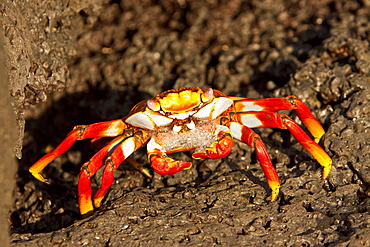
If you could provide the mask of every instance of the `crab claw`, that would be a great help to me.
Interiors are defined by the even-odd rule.
[[[175,160],[169,157],[162,157],[155,155],[151,155],[149,159],[153,168],[155,172],[163,176],[164,175],[172,175],[178,172],[183,170],[188,169],[192,166],[192,162],[183,162]]]
[[[205,151],[196,153],[193,153],[192,157],[196,159],[217,159],[225,157],[231,153],[234,142],[230,134],[229,133],[225,134],[224,132],[220,133],[220,137],[218,141],[213,142],[210,146],[211,147],[207,147]]]

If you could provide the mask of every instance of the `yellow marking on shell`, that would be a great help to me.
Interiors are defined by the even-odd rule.
[[[158,99],[160,103],[162,111],[169,112],[179,113],[187,111],[192,109],[198,106],[201,102],[201,90],[195,92],[189,90],[185,90],[185,91],[169,93],[162,98]]]

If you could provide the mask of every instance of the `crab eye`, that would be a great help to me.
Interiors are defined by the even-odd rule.
[[[151,110],[155,111],[159,111],[160,109],[160,104],[157,102],[153,100],[148,100],[147,103],[147,107]]]
[[[201,98],[203,102],[206,102],[212,99],[213,97],[213,90],[214,89],[210,88],[208,89],[202,94]]]

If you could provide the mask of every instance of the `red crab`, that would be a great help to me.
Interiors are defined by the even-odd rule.
[[[137,104],[125,118],[88,125],[77,125],[58,146],[35,163],[29,170],[40,181],[47,182],[40,173],[54,159],[68,150],[76,140],[91,138],[93,142],[104,137],[115,137],[82,166],[78,183],[79,208],[82,215],[92,212],[94,207],[98,207],[115,179],[113,173],[124,160],[143,145],[147,144],[148,159],[154,171],[162,175],[170,175],[191,167],[191,163],[172,159],[167,154],[180,151],[195,150],[191,157],[198,159],[217,159],[225,157],[231,152],[233,145],[233,138],[240,140],[256,150],[258,160],[264,172],[271,190],[271,201],[275,201],[279,193],[280,183],[276,171],[260,138],[251,128],[267,127],[271,128],[288,129],[301,144],[323,167],[322,179],[326,179],[330,173],[332,162],[329,156],[317,143],[324,133],[322,126],[303,102],[294,96],[262,99],[251,99],[240,97],[230,97],[217,90],[188,87],[170,90]],[[315,142],[287,115],[274,112],[280,110],[294,110],[315,139]],[[92,191],[90,178],[104,165],[101,185],[92,199]]]

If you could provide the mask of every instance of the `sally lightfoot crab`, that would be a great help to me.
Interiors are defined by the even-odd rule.
[[[154,171],[162,175],[171,175],[191,167],[191,163],[175,160],[167,155],[174,152],[194,150],[192,157],[196,159],[217,159],[225,157],[231,152],[233,145],[233,138],[240,140],[256,150],[256,154],[271,189],[271,201],[275,201],[279,195],[280,182],[275,169],[259,136],[251,129],[262,127],[288,129],[301,144],[323,167],[322,179],[326,179],[330,173],[332,162],[329,156],[317,143],[324,133],[322,126],[303,102],[294,96],[260,99],[251,99],[240,97],[229,97],[217,90],[187,87],[168,91],[137,104],[125,118],[88,125],[77,125],[58,146],[35,163],[29,170],[37,179],[43,182],[48,182],[40,173],[51,161],[68,150],[76,140],[91,138],[93,142],[105,137],[113,137],[113,139],[82,166],[78,183],[79,210],[82,215],[92,212],[94,207],[100,207],[101,202],[114,180],[113,173],[124,160],[143,145],[147,144],[148,160]],[[287,115],[274,112],[281,110],[292,110],[296,110],[297,115],[314,138],[314,141]],[[92,199],[92,190],[90,178],[104,165],[101,185]],[[137,163],[133,162],[137,168],[144,170]]]

